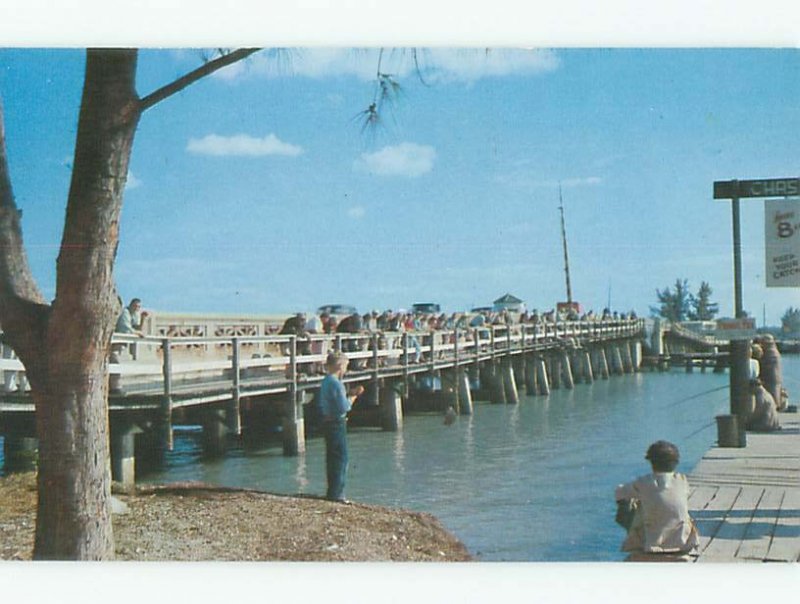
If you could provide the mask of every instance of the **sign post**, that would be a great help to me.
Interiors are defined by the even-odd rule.
[[[730,199],[732,203],[734,276],[735,318],[744,318],[742,290],[740,216],[740,198],[769,197],[786,197],[800,195],[800,178],[780,178],[776,179],[744,180],[714,181],[713,199]]]

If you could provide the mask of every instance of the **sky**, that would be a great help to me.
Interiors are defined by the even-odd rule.
[[[713,180],[800,176],[800,56],[796,49],[417,48],[418,74],[411,49],[298,48],[262,52],[196,84],[144,113],[136,136],[125,197],[115,276],[123,298],[142,297],[145,306],[159,311],[258,314],[311,310],[326,303],[354,304],[359,310],[408,308],[414,302],[438,302],[449,311],[487,305],[508,291],[541,311],[566,298],[559,216],[559,184],[565,210],[573,298],[596,311],[606,307],[648,315],[657,291],[685,278],[694,292],[707,280],[723,316],[733,315],[731,202],[712,199]],[[74,147],[85,55],[81,49],[0,48],[0,85],[11,174],[32,269],[46,297],[52,295]],[[764,287],[764,200],[742,200],[743,305],[758,321],[776,324],[788,306],[800,306],[797,289]],[[201,64],[206,53],[195,49],[141,50],[136,86],[142,96]],[[376,98],[377,69],[392,75],[402,88],[395,102],[384,105],[379,126],[363,129],[362,113]]]

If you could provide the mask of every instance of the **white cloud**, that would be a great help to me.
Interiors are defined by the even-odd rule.
[[[139,187],[143,184],[141,180],[136,177],[131,171],[129,171],[126,182],[126,189],[134,189]]]
[[[369,172],[374,174],[392,176],[418,177],[431,171],[436,157],[436,150],[430,146],[406,142],[394,146],[387,146],[374,153],[363,153],[354,165],[355,169]]]
[[[211,134],[199,139],[192,138],[188,141],[186,150],[192,153],[216,156],[252,156],[278,155],[297,156],[304,152],[302,147],[283,142],[275,134],[270,134],[262,138],[253,137],[245,134],[241,134],[230,136],[223,136]]]
[[[434,48],[416,50],[416,57],[413,49],[386,49],[380,57],[380,71],[399,77],[403,77],[415,74],[417,67],[425,81],[452,81],[471,82],[482,78],[545,73],[559,69],[560,60],[556,52],[546,49],[451,49]],[[283,52],[277,55],[263,52],[216,72],[219,78],[233,80],[246,76],[270,77],[299,76],[313,78],[351,76],[366,80],[374,80],[379,64],[379,49],[309,48]]]
[[[355,206],[347,209],[347,215],[352,218],[357,219],[363,218],[367,212],[363,206]]]

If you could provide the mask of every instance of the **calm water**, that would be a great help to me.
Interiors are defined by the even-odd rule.
[[[401,507],[433,514],[480,559],[504,561],[610,561],[623,559],[618,549],[624,533],[614,522],[613,487],[649,470],[643,455],[650,442],[662,438],[677,443],[683,456],[679,468],[688,473],[716,438],[714,415],[728,412],[728,374],[687,374],[677,370],[667,373],[640,373],[555,391],[548,397],[523,397],[518,406],[477,403],[472,417],[460,417],[453,426],[444,426],[439,415],[406,416],[401,433],[387,433],[374,429],[352,429],[349,436],[351,462],[347,491],[348,498],[361,502]],[[198,480],[221,485],[255,488],[277,493],[325,493],[323,439],[309,439],[305,457],[284,458],[279,445],[261,450],[233,450],[225,459],[202,460],[198,431],[182,430],[176,433],[176,451],[169,456],[165,470],[140,477],[146,481]],[[784,356],[784,380],[790,393],[800,392],[800,358]]]

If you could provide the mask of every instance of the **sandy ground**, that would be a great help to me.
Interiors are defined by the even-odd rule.
[[[279,496],[256,491],[224,489],[194,483],[138,487],[135,494],[114,494],[128,510],[113,517],[117,560],[145,561],[463,561],[471,559],[467,549],[431,515],[370,505],[332,503],[319,498]],[[31,560],[33,547],[36,496],[35,475],[28,473],[0,478],[0,560]]]

